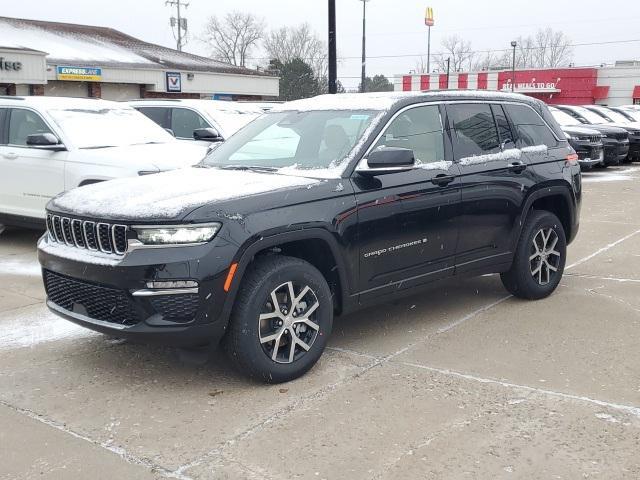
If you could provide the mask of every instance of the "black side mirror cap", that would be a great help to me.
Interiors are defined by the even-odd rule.
[[[28,135],[26,139],[26,145],[30,147],[46,150],[57,151],[65,151],[66,148],[54,134],[46,132],[48,133],[40,133]]]
[[[217,130],[213,128],[202,128],[194,130],[193,135],[194,139],[196,140],[214,142],[223,142],[224,140]]]
[[[415,157],[414,152],[410,149],[394,147],[382,147],[370,153],[367,159],[367,166],[358,168],[357,172],[362,175],[367,176],[374,176],[395,173],[412,170],[415,166]]]

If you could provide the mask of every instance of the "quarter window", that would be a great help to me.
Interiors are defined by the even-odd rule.
[[[454,104],[447,107],[453,131],[454,147],[456,160],[484,154],[497,153],[500,149],[498,133],[489,104]]]
[[[522,105],[509,104],[504,107],[516,127],[518,139],[515,145],[519,148],[544,145],[552,147],[557,145],[557,141],[553,134],[540,116],[529,107]]]
[[[181,138],[188,138],[193,139],[193,132],[197,129],[208,128],[212,127],[199,114],[191,110],[183,108],[175,108],[172,110],[171,129],[176,137]]]
[[[501,144],[506,148],[513,147],[515,144],[515,140],[509,123],[503,109],[501,105],[492,105],[492,108],[498,130],[499,135]]]
[[[386,147],[399,147],[413,150],[417,163],[430,163],[444,160],[443,131],[442,124],[438,105],[432,105],[413,108],[404,112],[394,119],[387,128],[384,134],[376,144],[374,148]]]
[[[36,113],[29,110],[21,109],[12,109],[10,115],[8,137],[8,143],[11,145],[27,146],[27,138],[29,135],[43,133],[52,133],[40,116]]]

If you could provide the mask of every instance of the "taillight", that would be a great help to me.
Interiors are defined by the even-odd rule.
[[[566,166],[577,166],[579,163],[579,157],[576,153],[572,153],[572,154],[567,155],[565,163]]]

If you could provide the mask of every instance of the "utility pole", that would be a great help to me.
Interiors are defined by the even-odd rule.
[[[337,59],[336,24],[336,0],[328,0],[328,64],[328,83],[329,93],[333,94],[337,93]]]
[[[362,61],[361,82],[361,86],[360,90],[363,94],[366,90],[366,3],[370,0],[359,0],[363,2],[363,12],[362,35]]]
[[[517,42],[512,40],[511,45],[513,49],[512,73],[512,84],[511,86],[512,94],[515,90],[515,86],[516,78],[515,80],[516,60],[516,52]]]
[[[170,21],[170,25],[173,27],[177,27],[177,50],[182,52],[183,40],[183,30],[185,35],[186,35],[188,27],[187,23],[187,19],[182,17],[181,12],[181,7],[187,8],[189,5],[189,3],[182,0],[166,0],[165,5],[167,6],[176,7],[176,17],[171,16]]]

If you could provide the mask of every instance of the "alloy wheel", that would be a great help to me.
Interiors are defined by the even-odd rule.
[[[561,253],[555,249],[559,241],[559,237],[553,227],[540,229],[533,238],[529,258],[531,275],[538,284],[542,286],[549,284],[551,280],[558,270],[561,262]]]
[[[315,320],[316,311],[320,305],[315,292],[307,285],[289,281],[275,288],[264,303],[262,312],[259,316],[259,339],[263,350],[270,359],[277,363],[292,363],[302,357],[310,350],[318,335],[320,326]]]

